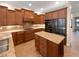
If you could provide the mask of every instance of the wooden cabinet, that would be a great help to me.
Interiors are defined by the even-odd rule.
[[[34,24],[39,24],[40,20],[39,16],[35,13],[34,15],[34,19],[33,20]]]
[[[40,23],[43,24],[45,23],[45,16],[44,15],[40,15]]]
[[[8,10],[7,17],[7,25],[15,25],[16,24],[15,17],[15,11],[11,10]]]
[[[45,22],[45,16],[43,15],[37,15],[35,12],[33,22],[36,24],[44,24]]]
[[[61,18],[67,18],[67,8],[65,8],[58,11],[58,17]]]
[[[54,12],[53,13],[53,19],[57,19],[58,17],[58,12],[56,11]]]
[[[49,57],[63,57],[64,55],[64,42],[63,41],[59,44],[57,44],[45,38],[38,35],[35,35],[35,46],[37,50],[42,56]],[[53,39],[53,38],[52,37],[52,39]]]
[[[47,13],[45,15],[45,20],[55,19],[60,18],[67,18],[67,8],[62,8],[64,9],[61,9]]]
[[[40,16],[36,14],[34,14],[34,20],[33,18],[34,24],[40,24],[41,20],[40,21]]]
[[[15,46],[24,42],[30,41],[31,40],[35,38],[34,32],[35,31],[31,30],[26,31],[28,30],[25,31],[13,32],[12,35],[14,43]]]
[[[23,24],[23,15],[21,10],[17,9],[15,9],[15,16],[16,24],[21,25]]]
[[[50,13],[46,13],[45,18],[46,20],[50,20],[51,16]]]
[[[13,41],[15,46],[19,44],[23,43],[24,37],[24,32],[22,31],[18,32],[13,32],[12,35]]]
[[[23,43],[24,37],[24,31],[19,31],[21,32],[17,32],[17,44],[19,44]]]
[[[47,56],[47,40],[43,39],[45,38],[39,37],[40,41],[40,54],[45,57]]]
[[[50,41],[47,41],[47,49],[48,47],[47,51],[48,49],[47,56],[52,57],[60,57],[64,56],[64,46],[62,45],[64,45],[63,41],[58,45]]]
[[[47,51],[46,53],[47,50],[46,45],[47,47],[47,43],[46,42],[48,41],[43,38],[37,35],[34,37],[36,37],[35,42],[35,46],[37,51],[43,56],[47,56]]]
[[[24,31],[24,42],[30,41],[31,40],[35,38],[34,31],[35,30],[30,30],[32,29]]]
[[[3,6],[0,6],[0,27],[2,25],[6,25],[7,18],[7,14],[8,8]]]
[[[35,29],[30,29],[28,30],[20,31],[16,32],[12,32],[12,36],[13,40],[15,46],[22,43],[27,42],[33,39],[35,39],[35,34],[34,33],[36,32]],[[39,43],[35,44],[38,45],[39,45]],[[38,31],[42,31],[40,30],[42,29],[38,30]],[[39,41],[38,40],[38,42],[39,42]],[[40,48],[40,47],[39,46],[39,48]]]
[[[23,15],[23,20],[26,21],[33,21],[34,17],[34,12],[30,10],[24,9],[22,9]]]

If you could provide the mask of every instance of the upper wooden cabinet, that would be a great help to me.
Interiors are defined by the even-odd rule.
[[[45,22],[45,15],[40,15],[40,20],[41,24],[44,24]]]
[[[47,13],[45,15],[45,20],[55,19],[60,18],[67,18],[67,8],[62,8],[64,9],[61,9]]]
[[[37,15],[35,12],[33,22],[36,24],[41,24],[45,23],[45,15],[41,14],[42,15]]]
[[[47,20],[49,20],[51,17],[50,13],[46,13],[45,18]]]
[[[6,25],[7,15],[8,8],[3,6],[0,6],[0,25]]]
[[[39,24],[40,22],[40,16],[35,13],[34,16],[33,22],[36,24]]]
[[[22,9],[23,15],[24,16],[23,19],[25,21],[33,21],[34,17],[34,12],[30,10],[24,9]]]
[[[34,12],[34,17],[33,21],[36,25],[37,23],[38,15],[35,13]]]
[[[23,15],[21,10],[17,9],[15,9],[15,18],[16,24],[21,25],[23,24]]]
[[[7,25],[15,25],[16,24],[15,17],[15,11],[11,10],[8,10],[7,17]]]
[[[53,19],[53,13],[49,12],[50,13],[46,13],[45,18],[47,20]]]
[[[52,13],[53,15],[53,19],[57,19],[58,17],[58,11],[56,11]]]
[[[65,8],[58,11],[58,17],[61,18],[67,18],[67,8]]]

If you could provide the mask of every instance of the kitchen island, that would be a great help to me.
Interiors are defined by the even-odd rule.
[[[43,56],[48,57],[46,56],[51,57],[59,57],[64,56],[64,42],[63,42],[65,37],[64,36],[52,33],[49,33],[44,31],[40,31],[40,32],[35,33],[35,37],[36,35],[35,40],[35,46],[37,51]]]

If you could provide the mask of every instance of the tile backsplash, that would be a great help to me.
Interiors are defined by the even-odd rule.
[[[2,26],[0,27],[0,31],[7,30],[19,29],[23,29],[23,26],[19,25],[14,25],[12,26]]]

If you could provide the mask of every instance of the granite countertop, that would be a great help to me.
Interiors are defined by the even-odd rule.
[[[43,31],[35,33],[36,35],[46,38],[46,39],[51,41],[57,44],[60,44],[61,41],[64,40],[65,37],[64,36],[52,33],[44,32],[46,31]]]

